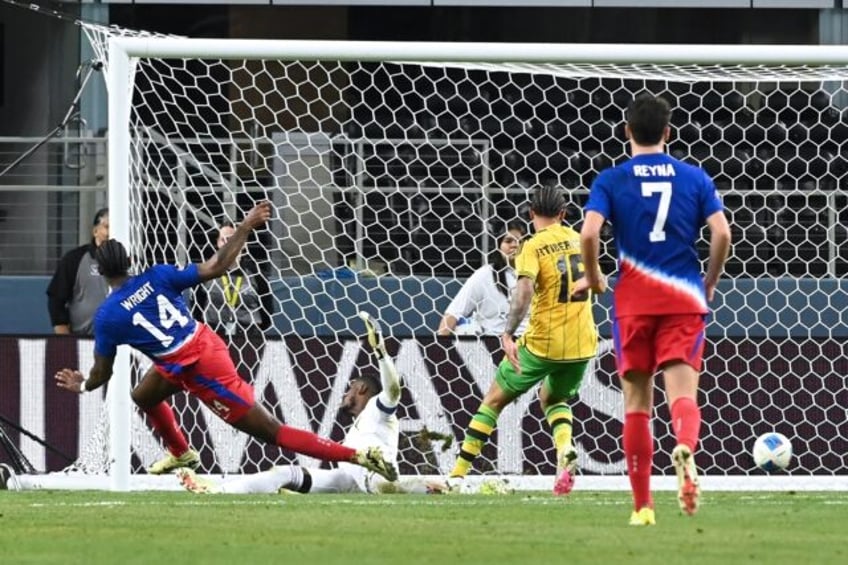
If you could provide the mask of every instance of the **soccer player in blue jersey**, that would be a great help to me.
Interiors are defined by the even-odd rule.
[[[603,280],[598,263],[600,232],[605,221],[611,222],[618,255],[619,278],[614,290],[614,318],[613,331],[617,368],[622,384],[625,406],[623,445],[634,501],[631,525],[653,525],[655,521],[650,485],[653,451],[650,419],[653,408],[653,373],[662,371],[677,445],[671,454],[679,485],[678,497],[681,509],[691,516],[697,509],[700,489],[693,455],[699,438],[701,417],[697,401],[698,380],[702,362],[706,315],[730,248],[730,230],[715,185],[703,169],[681,162],[663,153],[670,134],[670,107],[662,97],[640,96],[628,108],[626,130],[632,156],[629,161],[601,172],[591,187],[581,234],[581,246],[586,274],[573,292],[602,288]],[[710,229],[710,253],[706,275],[702,277],[696,245],[703,224]]]
[[[79,371],[64,368],[56,374],[57,385],[68,390],[81,393],[100,387],[111,378],[117,345],[127,344],[148,356],[155,363],[132,393],[133,400],[148,416],[179,464],[180,454],[173,451],[189,449],[165,400],[179,390],[184,390],[200,399],[218,416],[236,428],[268,443],[328,461],[350,462],[367,468],[391,480],[397,479],[395,466],[384,458],[379,448],[354,449],[320,437],[310,432],[284,425],[254,400],[254,389],[238,375],[225,343],[206,325],[193,319],[182,296],[185,289],[222,276],[234,263],[253,230],[265,224],[271,213],[271,203],[263,202],[255,206],[223,247],[210,260],[181,269],[171,265],[156,265],[135,276],[129,275],[130,261],[124,245],[111,239],[98,248],[96,256],[101,274],[107,279],[112,291],[97,311],[94,322],[94,364],[86,380]]]

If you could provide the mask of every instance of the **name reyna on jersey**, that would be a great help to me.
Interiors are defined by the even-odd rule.
[[[128,311],[129,311],[155,292],[154,291],[151,282],[146,282],[137,290],[125,300],[121,301],[121,305]]]
[[[674,168],[671,163],[663,163],[665,164],[651,165],[646,165],[642,164],[634,165],[632,169],[634,176],[641,177],[665,177],[676,176]]]

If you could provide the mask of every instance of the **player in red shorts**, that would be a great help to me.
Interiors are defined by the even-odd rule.
[[[603,278],[598,264],[600,232],[605,221],[611,222],[618,255],[619,278],[615,287],[613,336],[618,373],[621,377],[625,406],[623,445],[635,506],[629,522],[633,525],[653,525],[655,521],[650,485],[653,449],[650,419],[653,409],[653,374],[661,369],[678,446],[671,452],[679,486],[678,497],[681,509],[689,515],[696,513],[700,489],[694,458],[701,420],[697,399],[698,382],[704,344],[705,318],[730,248],[730,231],[717,190],[709,176],[701,169],[665,155],[664,146],[669,137],[670,107],[665,100],[650,95],[637,98],[628,109],[626,131],[633,157],[629,161],[601,172],[592,185],[581,233],[581,245],[586,275],[574,292],[601,288]],[[705,222],[710,229],[710,256],[706,275],[702,278],[696,243]]]
[[[197,397],[221,418],[236,428],[269,443],[323,460],[349,462],[368,468],[391,481],[397,479],[394,464],[385,460],[379,448],[355,450],[306,431],[284,425],[255,401],[252,386],[240,378],[224,342],[208,327],[192,318],[182,295],[183,290],[221,276],[232,266],[253,230],[265,224],[271,213],[270,203],[262,202],[254,207],[224,246],[210,260],[181,269],[171,265],[156,265],[135,276],[129,276],[130,262],[124,245],[110,239],[97,250],[96,258],[101,272],[113,290],[97,311],[94,322],[94,365],[87,380],[77,370],[63,369],[56,374],[57,386],[80,393],[98,388],[111,378],[117,345],[127,344],[148,356],[155,365],[132,392],[132,399],[148,417],[170,451],[170,457],[150,472],[165,472],[180,466],[195,466],[200,461],[177,426],[171,407],[164,401],[177,391],[184,390]]]

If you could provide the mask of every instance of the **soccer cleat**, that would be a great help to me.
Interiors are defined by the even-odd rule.
[[[692,516],[697,512],[699,504],[700,488],[698,476],[693,454],[687,446],[681,444],[676,446],[672,453],[672,460],[676,473],[678,481],[678,501],[682,512]]]
[[[7,464],[0,464],[0,490],[21,490],[17,475],[12,467]]]
[[[219,491],[218,487],[212,482],[197,476],[194,470],[186,467],[176,469],[175,473],[181,485],[190,492],[197,494],[207,494],[214,493]]]
[[[366,311],[360,311],[358,315],[363,321],[365,325],[367,333],[367,338],[368,342],[378,359],[381,359],[387,356],[383,337],[378,324]]]
[[[454,477],[449,477],[445,482],[445,488],[442,492],[446,494],[454,495],[459,494],[465,495],[466,494],[474,494],[474,488],[466,481],[464,476],[456,476]]]
[[[514,491],[509,485],[507,479],[495,478],[491,479],[487,479],[481,482],[477,490],[478,493],[484,495],[511,495]]]
[[[383,455],[382,450],[378,447],[371,447],[364,450],[360,450],[356,452],[354,463],[359,465],[380,475],[389,481],[394,481],[398,479],[398,474],[394,464],[386,460]]]
[[[653,508],[648,507],[644,507],[638,511],[633,510],[629,521],[629,525],[634,526],[643,526],[656,525],[655,513]]]
[[[199,454],[195,451],[190,449],[177,458],[169,453],[162,459],[156,462],[147,469],[148,474],[158,475],[168,473],[180,468],[187,468],[196,469],[200,464],[200,459]]]
[[[565,449],[558,455],[557,472],[557,476],[553,488],[553,494],[557,496],[561,496],[569,494],[574,486],[577,467],[577,452],[573,446]]]

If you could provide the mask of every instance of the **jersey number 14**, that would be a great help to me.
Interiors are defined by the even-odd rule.
[[[156,326],[139,312],[135,313],[132,318],[133,325],[140,326],[147,331],[156,339],[161,343],[164,348],[170,347],[175,338],[164,333],[162,329],[170,329],[175,323],[182,327],[186,326],[190,319],[184,315],[163,295],[157,295],[156,300],[157,300],[159,319],[159,327]]]

